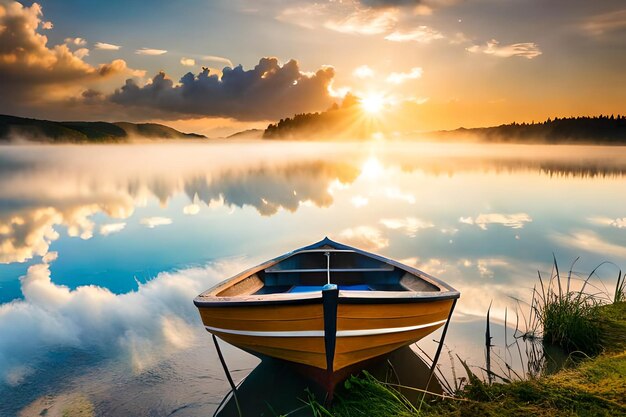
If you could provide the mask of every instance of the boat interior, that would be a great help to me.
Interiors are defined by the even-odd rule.
[[[320,291],[327,282],[330,274],[330,282],[338,286],[341,291],[418,291],[437,292],[441,290],[438,286],[420,277],[397,266],[354,250],[336,249],[328,247],[299,251],[271,265],[234,282],[229,286],[223,287],[214,295],[220,297],[288,293],[298,293]]]

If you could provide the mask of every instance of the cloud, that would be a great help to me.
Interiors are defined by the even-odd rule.
[[[446,6],[450,6],[464,0],[358,0],[359,3],[367,7],[376,8],[394,8],[398,7],[411,8],[414,15],[427,16],[432,14],[434,9]]]
[[[214,116],[230,117],[245,120],[260,120],[275,119],[298,113],[320,110],[329,106],[332,102],[328,89],[334,75],[334,68],[324,67],[311,74],[301,72],[298,63],[293,59],[281,66],[276,58],[262,58],[257,66],[247,71],[240,65],[234,68],[226,67],[220,77],[206,68],[196,75],[190,72],[183,76],[177,85],[162,72],[156,75],[150,83],[140,87],[135,80],[129,80],[109,98],[113,103],[158,111],[163,116],[171,113],[171,117]]]
[[[172,224],[172,219],[166,217],[162,217],[156,216],[154,217],[142,218],[139,223],[151,229],[159,226],[168,225]]]
[[[199,213],[200,211],[200,207],[198,204],[194,203],[188,205],[183,208],[183,213],[187,215],[195,215]]]
[[[385,196],[390,199],[395,199],[399,200],[404,201],[410,204],[415,204],[417,200],[415,196],[411,193],[407,193],[403,192],[399,189],[394,187],[389,188],[385,189]]]
[[[430,43],[435,40],[442,39],[445,37],[441,32],[427,26],[420,26],[410,31],[395,31],[385,36],[385,39],[390,41],[397,42],[416,42],[426,44]]]
[[[105,288],[91,285],[73,289],[55,284],[52,280],[48,262],[32,265],[21,279],[21,288],[25,299],[0,305],[0,381],[15,384],[20,383],[46,354],[54,349],[75,348],[119,358],[137,372],[145,370],[162,358],[173,352],[190,346],[196,334],[195,328],[200,325],[196,309],[191,302],[194,296],[238,269],[234,264],[222,264],[170,273],[161,273],[149,282],[140,285],[136,291],[117,295]]]
[[[85,48],[80,48],[76,50],[75,49],[74,54],[75,56],[81,59],[89,55],[89,49]]]
[[[42,29],[45,30],[50,30],[54,28],[54,26],[52,22],[48,21],[44,22],[42,22]]]
[[[403,83],[408,80],[421,78],[423,72],[422,68],[418,67],[413,67],[409,72],[405,73],[392,72],[386,79],[386,82],[398,85]]]
[[[225,64],[230,67],[234,66],[231,60],[227,58],[213,55],[206,55],[202,57],[202,60],[212,62],[216,62],[220,63]]]
[[[406,235],[411,237],[415,237],[418,231],[422,229],[425,229],[434,227],[434,223],[413,217],[407,217],[403,219],[381,219],[380,222],[382,224],[386,227],[393,230],[400,229],[404,231]]]
[[[0,263],[24,262],[36,255],[42,256],[47,253],[51,241],[56,240],[59,236],[52,226],[63,221],[58,213],[52,208],[47,208],[28,213],[24,213],[19,216],[13,216],[0,223]]]
[[[105,236],[122,231],[125,228],[126,224],[125,222],[121,222],[119,223],[114,223],[104,224],[100,226],[99,231],[101,235]]]
[[[598,37],[616,32],[626,31],[626,9],[617,10],[603,14],[597,15],[590,18],[583,24],[583,29],[592,36]]]
[[[372,251],[376,251],[389,246],[389,240],[383,236],[380,230],[374,227],[368,226],[357,226],[359,227],[350,228],[342,230],[338,235],[338,240],[349,245],[351,245],[364,250]]]
[[[50,205],[21,210],[17,213],[11,211],[5,214],[0,213],[0,263],[24,262],[31,259],[35,256],[43,256],[48,252],[50,244],[60,237],[55,227],[62,224],[67,230],[67,234],[72,237],[79,237],[86,240],[93,237],[94,223],[89,217],[98,212],[104,212],[110,216],[118,218],[127,217],[133,211],[133,207],[127,200],[110,198],[91,204],[67,204],[54,207]]]
[[[239,207],[250,206],[256,208],[259,213],[265,216],[272,215],[283,209],[293,212],[298,209],[303,202],[311,202],[320,207],[327,207],[334,201],[328,187],[333,185],[340,186],[351,183],[358,175],[358,170],[353,167],[343,163],[328,163],[312,162],[310,163],[291,164],[282,167],[278,166],[274,169],[268,169],[261,167],[252,168],[242,172],[235,169],[228,169],[222,172],[211,175],[211,179],[201,176],[185,180],[185,192],[194,202],[196,197],[210,206],[218,202],[229,207]]]
[[[443,275],[448,269],[450,267],[446,261],[438,258],[432,258],[423,261],[416,257],[401,259],[400,263],[412,266],[419,270],[435,276]]]
[[[515,56],[530,59],[540,56],[542,53],[537,44],[532,42],[511,44],[507,45],[501,45],[497,40],[493,39],[484,45],[476,45],[466,48],[466,50],[472,53],[482,53],[499,57],[506,58]]]
[[[309,29],[313,29],[318,26],[319,20],[325,18],[329,12],[329,4],[321,3],[315,3],[290,7],[289,7],[281,11],[276,17],[277,20],[298,26]]]
[[[164,206],[173,195],[183,194],[196,204],[206,203],[209,207],[254,208],[263,216],[273,215],[281,210],[294,212],[304,204],[328,208],[334,201],[330,186],[347,186],[359,176],[359,169],[343,161],[343,157],[328,155],[321,161],[317,156],[325,147],[312,144],[289,145],[291,158],[285,159],[279,150],[285,150],[285,144],[277,143],[265,147],[238,145],[239,152],[232,152],[232,146],[218,147],[209,156],[198,151],[203,145],[175,148],[160,144],[144,145],[149,152],[145,158],[135,158],[134,163],[112,171],[108,168],[124,157],[128,157],[128,150],[123,147],[90,148],[72,147],[62,150],[62,157],[50,158],[50,149],[39,147],[18,150],[19,156],[0,152],[0,195],[4,203],[0,205],[0,263],[24,262],[47,254],[51,246],[63,234],[88,239],[97,233],[107,232],[110,225],[100,230],[100,224],[115,224],[125,222],[134,212],[135,205],[144,205],[145,201],[155,198]],[[186,213],[191,215],[196,208],[187,206]],[[242,159],[241,154],[249,154],[248,158]]]
[[[486,231],[489,224],[497,224],[515,229],[520,229],[524,227],[525,223],[532,222],[532,218],[526,213],[507,214],[495,213],[491,213],[487,214],[481,214],[475,218],[469,217],[461,217],[459,220],[460,223],[475,225]]]
[[[603,238],[594,232],[589,230],[585,230],[581,231],[578,231],[567,234],[554,234],[551,239],[563,246],[573,248],[580,251],[585,251],[602,255],[603,256],[613,256],[621,258],[626,258],[626,246],[605,241]]]
[[[78,37],[72,38],[71,37],[65,39],[64,42],[69,45],[80,46],[85,46],[87,43],[87,41],[83,38]]]
[[[495,273],[493,269],[496,268],[508,267],[509,263],[506,260],[498,258],[481,258],[476,261],[476,266],[481,276],[488,278],[493,278]]]
[[[15,1],[7,4],[0,4],[0,27],[6,28],[0,32],[0,78],[2,84],[20,82],[31,84],[70,81],[99,75],[99,70],[86,63],[72,52],[65,43],[48,49],[46,36],[37,33],[37,29],[42,23],[41,17],[42,13],[41,7],[36,3],[29,7],[24,7]],[[73,45],[79,46],[83,44],[84,40],[80,38],[73,38],[69,39]]]
[[[400,9],[393,7],[365,7],[357,2],[350,1],[346,2],[319,2],[289,7],[281,11],[275,19],[308,29],[314,29],[323,28],[337,32],[354,35],[376,35],[386,33],[393,29],[401,16]]]
[[[135,70],[128,68],[126,62],[120,59],[116,59],[109,64],[105,64],[100,66],[98,70],[100,75],[107,76],[111,74],[120,73],[128,74],[132,75],[136,77],[141,77],[145,76],[145,70]]]
[[[419,0],[357,0],[362,4],[369,7],[384,7],[382,8],[390,7],[411,6],[415,6],[417,7],[426,3],[437,3],[437,1]]]
[[[22,106],[32,111],[32,104],[51,101],[70,96],[75,92],[75,86],[80,82],[84,84],[99,82],[105,78],[118,74],[132,75],[133,71],[129,69],[124,61],[118,60],[111,63],[93,66],[82,60],[90,51],[82,47],[86,41],[81,38],[68,38],[66,43],[49,47],[47,36],[41,34],[38,30],[48,26],[42,19],[42,7],[35,2],[29,7],[24,7],[19,2],[0,2],[0,43],[0,89],[3,93],[0,97],[0,111],[13,113]],[[79,48],[75,51],[71,51],[70,47]]]
[[[374,77],[375,73],[375,71],[367,65],[362,65],[356,68],[355,68],[352,74],[356,77],[358,78],[365,79]]]
[[[148,48],[142,48],[135,51],[135,54],[141,55],[156,56],[162,55],[168,52],[167,51],[167,50],[154,49]]]
[[[377,9],[357,9],[352,13],[345,17],[341,18],[331,18],[324,23],[325,28],[342,33],[350,34],[369,35],[374,35],[384,33],[393,28],[398,20],[398,10],[394,9],[389,9],[378,10]]]
[[[118,50],[122,47],[121,46],[113,44],[100,42],[96,42],[94,45],[95,50],[96,49],[103,50]]]
[[[285,143],[269,144],[261,149],[256,145],[238,145],[239,152],[232,152],[232,146],[215,148],[210,156],[198,151],[203,145],[175,148],[160,144],[144,145],[151,152],[144,158],[135,158],[134,163],[112,171],[107,168],[128,155],[128,150],[123,147],[89,148],[81,147],[62,149],[62,157],[50,158],[50,149],[37,147],[20,150],[18,159],[0,152],[0,196],[10,204],[0,204],[0,262],[23,262],[37,256],[43,256],[63,231],[85,238],[97,232],[96,221],[109,217],[102,223],[117,223],[125,221],[133,214],[135,206],[155,197],[164,206],[173,195],[183,194],[196,204],[205,203],[210,207],[223,206],[230,208],[255,208],[261,215],[270,216],[281,210],[294,212],[304,204],[328,208],[333,202],[331,187],[345,187],[358,177],[360,169],[343,161],[343,157],[328,155],[321,161],[318,156],[325,146],[305,143],[288,145],[292,158],[285,159],[279,150],[285,150]],[[244,161],[241,157],[241,153],[250,155]]]
[[[593,217],[588,220],[594,224],[598,225],[615,227],[616,228],[626,228],[626,217],[613,219],[606,217]]]
[[[183,57],[182,59],[181,57],[180,63],[184,66],[194,66],[196,65],[196,61],[195,60],[191,58],[187,58]]]

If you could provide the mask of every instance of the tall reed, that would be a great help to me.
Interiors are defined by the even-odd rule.
[[[622,275],[622,272],[620,268],[617,281],[613,299],[613,303],[626,302],[626,283],[625,276],[626,274]]]
[[[573,268],[578,259],[578,257],[572,264],[566,277],[562,276],[556,260],[553,254],[553,271],[549,280],[545,280],[539,271],[539,289],[534,288],[531,308],[538,323],[543,330],[543,342],[559,346],[567,352],[581,351],[587,354],[597,354],[601,348],[601,325],[597,307],[604,300],[600,293],[592,293],[586,290],[594,286],[589,282],[601,266],[610,263],[605,261],[599,265],[583,280],[580,289],[572,290]],[[618,276],[618,281],[613,299],[617,303],[624,295],[624,287],[621,269]],[[605,293],[605,299],[610,297]]]

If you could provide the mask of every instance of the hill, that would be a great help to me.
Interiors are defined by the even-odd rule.
[[[414,133],[406,133],[393,136],[399,139],[412,140],[430,140],[434,137],[440,140],[470,140],[488,142],[527,143],[562,143],[609,144],[626,144],[626,115],[609,116],[601,115],[596,117],[582,117],[556,118],[536,123],[513,123],[490,127],[468,129],[464,128],[446,131]],[[365,117],[356,97],[350,97],[340,106],[335,105],[326,111],[319,113],[311,113],[297,114],[290,118],[286,118],[268,126],[262,136],[266,139],[298,139],[302,140],[341,139],[370,139],[374,132],[392,132],[395,124],[390,114],[378,119]]]
[[[356,96],[349,94],[344,99],[341,106],[335,104],[330,108],[323,112],[297,114],[290,118],[281,119],[278,123],[268,125],[263,134],[263,139],[294,139],[299,140],[342,139],[370,139],[373,133],[384,129],[379,120],[368,116],[363,113]]]
[[[205,136],[192,133],[184,133],[164,125],[151,123],[139,124],[124,122],[111,123],[107,122],[59,122],[18,117],[6,115],[0,115],[0,141],[23,140],[40,142],[63,143],[97,143],[124,142],[134,139],[180,139],[205,138]]]
[[[263,138],[264,130],[260,129],[249,129],[247,130],[241,131],[230,135],[225,138],[229,139],[259,139]]]
[[[492,127],[467,129],[463,128],[450,131],[435,132],[441,138],[459,139],[465,136],[469,136],[479,140],[491,142],[541,143],[581,143],[604,144],[626,144],[626,116],[619,115],[615,116],[607,116],[602,115],[595,117],[577,117],[549,119],[543,122],[534,123],[513,123]]]

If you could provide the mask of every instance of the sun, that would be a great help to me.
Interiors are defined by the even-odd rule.
[[[374,93],[370,93],[360,99],[360,104],[363,110],[367,113],[372,114],[376,114],[380,113],[383,109],[385,104],[385,100],[382,94]]]

